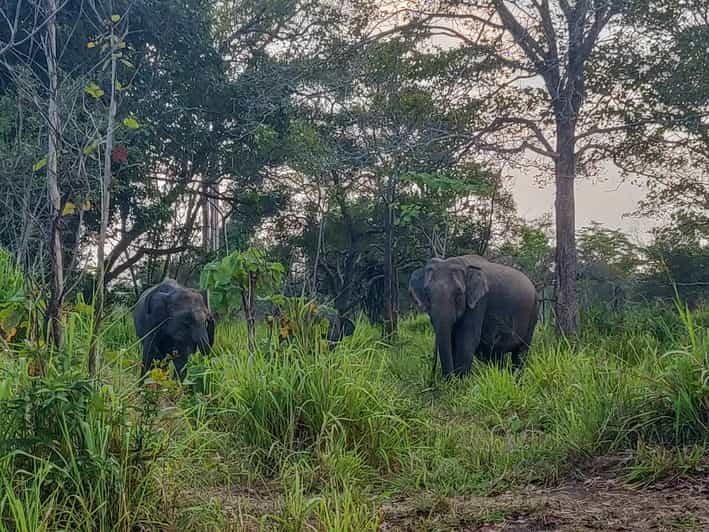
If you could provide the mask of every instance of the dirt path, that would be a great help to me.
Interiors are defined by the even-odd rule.
[[[593,480],[567,482],[559,488],[527,488],[488,497],[463,496],[457,497],[442,497],[424,493],[409,497],[392,497],[379,510],[382,532],[436,532],[449,531],[472,532],[610,532],[709,531],[709,476],[703,478],[663,485],[645,489],[634,489],[617,480],[597,478]],[[265,514],[278,515],[280,502],[278,494],[265,489],[241,490],[227,494],[223,492],[201,493],[202,497],[219,501],[228,523],[225,532],[262,531],[261,519]],[[308,530],[322,530],[314,521]],[[280,529],[277,525],[266,528],[270,530]]]
[[[611,480],[597,480],[569,484],[559,488],[526,490],[489,497],[416,498],[390,501],[384,509],[382,531],[432,531],[495,532],[499,531],[514,532],[548,531],[571,532],[600,531],[665,531],[686,530],[709,531],[709,478],[656,489],[635,490]]]

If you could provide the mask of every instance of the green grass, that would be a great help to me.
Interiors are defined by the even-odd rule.
[[[583,335],[572,343],[556,339],[547,324],[540,325],[523,369],[476,363],[469,378],[430,384],[433,335],[425,315],[402,319],[400,335],[391,346],[380,341],[378,329],[360,320],[355,333],[330,353],[309,353],[295,345],[279,347],[269,342],[265,328],[259,328],[259,354],[249,364],[243,323],[220,323],[213,357],[193,357],[184,387],[167,380],[152,390],[137,387],[139,351],[127,310],[116,308],[102,336],[103,362],[100,384],[86,380],[84,366],[91,313],[79,304],[69,316],[65,351],[49,356],[43,348],[31,348],[20,341],[0,357],[0,531],[45,530],[214,530],[254,528],[286,530],[377,530],[382,520],[382,505],[390,496],[441,498],[461,494],[490,494],[531,483],[553,484],[582,469],[590,458],[620,454],[630,457],[616,474],[630,483],[643,485],[704,472],[709,418],[709,313],[645,307],[614,316],[587,314]],[[30,376],[33,359],[46,359],[46,376]],[[504,512],[482,520],[505,520]]]

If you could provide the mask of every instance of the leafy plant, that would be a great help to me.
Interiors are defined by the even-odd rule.
[[[286,342],[296,345],[299,351],[305,353],[318,353],[326,351],[328,345],[326,339],[330,321],[326,318],[328,311],[335,312],[329,309],[303,297],[276,297],[274,302],[276,306],[275,312],[267,317],[270,338],[276,336],[279,344]]]
[[[253,355],[255,348],[255,303],[257,298],[262,298],[273,293],[281,283],[284,272],[284,268],[280,263],[269,261],[264,250],[257,248],[250,248],[243,252],[236,251],[218,261],[212,262],[205,267],[200,278],[200,284],[202,288],[208,290],[210,305],[216,312],[231,313],[243,310],[246,318],[248,335],[249,353]]]
[[[26,336],[29,331],[34,320],[33,313],[36,309],[29,292],[26,287],[26,280],[24,276],[15,265],[11,254],[4,250],[0,249],[0,346],[4,342],[9,342],[19,340]]]
[[[254,292],[256,297],[262,297],[271,293],[279,286],[285,271],[281,263],[268,261],[264,250],[257,248],[250,248],[243,252],[236,251],[219,260],[206,265],[202,272],[200,279],[201,288],[208,290],[210,305],[216,312],[229,313],[237,312],[246,308],[250,290]]]

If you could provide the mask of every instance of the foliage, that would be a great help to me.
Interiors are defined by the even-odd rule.
[[[32,315],[35,308],[29,293],[26,278],[16,265],[12,256],[4,249],[0,248],[0,341],[9,342],[23,339],[28,336],[33,322],[37,317]]]
[[[372,349],[366,348],[335,356],[311,357],[296,343],[289,348],[294,356],[256,358],[252,366],[242,356],[219,360],[216,369],[225,376],[217,391],[217,410],[226,413],[219,423],[236,436],[241,445],[246,445],[258,467],[269,476],[277,474],[293,456],[301,455],[320,462],[321,475],[327,475],[327,468],[342,466],[338,461],[353,461],[358,468],[357,478],[362,481],[376,470],[391,470],[405,456],[408,428],[406,405],[387,381],[385,365]]]
[[[203,270],[200,280],[202,288],[208,290],[210,306],[217,312],[233,313],[243,309],[248,291],[253,288],[257,296],[264,297],[271,295],[280,285],[285,270],[280,263],[268,261],[265,250],[257,248],[250,248],[243,252],[236,251],[228,255],[221,260],[210,263]]]
[[[657,297],[667,300],[671,300],[678,296],[693,307],[706,300],[709,290],[709,279],[707,275],[709,268],[709,248],[699,235],[684,231],[680,228],[667,227],[654,230],[654,241],[645,249],[648,259],[647,270],[641,278],[640,286],[641,294],[651,298]]]
[[[113,530],[115,526],[130,528],[134,523],[147,522],[154,493],[150,474],[157,453],[161,449],[164,431],[157,427],[157,431],[145,432],[141,425],[151,420],[130,417],[125,396],[118,395],[109,387],[96,388],[95,384],[68,370],[63,374],[50,373],[47,377],[33,378],[14,387],[11,397],[1,400],[0,411],[3,427],[0,437],[0,453],[4,470],[3,481],[11,493],[25,493],[24,500],[12,500],[5,491],[5,499],[0,502],[0,522],[16,519],[22,508],[30,508],[28,504],[41,504],[43,527],[51,530],[63,525],[78,530]]]
[[[599,222],[594,222],[589,226],[581,229],[578,236],[579,261],[583,265],[601,264],[607,266],[616,277],[628,278],[633,276],[641,261],[637,246],[631,243],[627,236],[619,230],[613,230],[603,227]]]
[[[553,259],[553,251],[548,234],[550,227],[549,221],[544,219],[529,223],[520,223],[515,225],[505,242],[498,248],[494,259],[503,262],[508,262],[528,275],[538,289],[545,287],[549,280],[549,274]]]
[[[692,476],[703,468],[698,459],[707,447],[709,314],[703,308],[690,312],[662,306],[645,306],[624,312],[589,312],[584,317],[585,329],[575,345],[555,339],[549,326],[540,326],[523,368],[518,373],[503,365],[476,364],[470,377],[429,387],[432,329],[424,314],[404,320],[395,345],[380,344],[377,330],[361,319],[354,336],[330,356],[312,356],[297,340],[247,362],[243,323],[221,320],[213,358],[191,360],[188,375],[204,384],[188,392],[156,370],[145,387],[136,387],[134,362],[140,354],[132,332],[116,317],[99,340],[111,348],[136,344],[124,354],[106,358],[100,385],[86,379],[83,363],[64,370],[50,364],[46,377],[30,377],[25,349],[18,346],[0,360],[0,427],[0,483],[13,488],[0,492],[0,528],[24,519],[29,530],[95,530],[181,527],[187,530],[217,530],[236,520],[241,528],[261,519],[276,526],[303,523],[373,529],[381,522],[388,497],[431,495],[487,494],[537,481],[551,483],[583,473],[587,458],[632,453],[616,474],[646,485],[669,476]],[[234,485],[256,490],[266,479],[271,490],[261,493],[262,506],[244,506],[239,517],[229,512]],[[90,325],[68,333],[68,345],[88,340]],[[305,313],[307,301],[295,298],[292,305]],[[69,318],[70,327],[78,327],[79,319]]]
[[[316,302],[302,297],[273,297],[273,301],[275,308],[274,312],[266,318],[269,329],[269,337],[276,338],[279,345],[285,342],[295,343],[297,351],[301,353],[319,354],[328,350],[328,344],[326,340],[329,324],[327,315],[336,316],[336,311],[317,304]]]

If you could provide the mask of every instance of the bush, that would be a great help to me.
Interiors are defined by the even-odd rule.
[[[25,494],[18,497],[7,494],[0,508],[0,521],[13,521],[24,511],[27,520],[36,520],[35,505],[53,508],[52,514],[42,513],[42,528],[51,524],[51,529],[100,530],[129,529],[135,524],[148,521],[155,498],[151,488],[149,471],[162,444],[160,431],[146,434],[145,417],[131,416],[125,397],[118,395],[108,386],[98,387],[78,374],[70,372],[58,374],[50,371],[48,377],[32,378],[18,385],[10,397],[0,401],[0,454],[5,485],[13,488],[12,493]]]
[[[16,266],[11,254],[0,247],[0,352],[2,348],[2,343],[17,341],[26,338],[36,320],[35,313],[39,310],[38,305],[34,304],[27,288],[27,281],[22,273]]]

